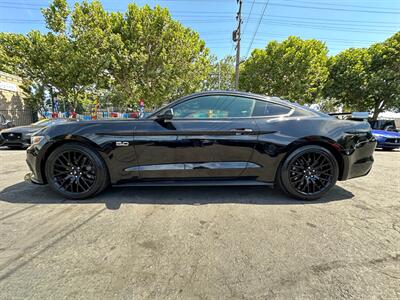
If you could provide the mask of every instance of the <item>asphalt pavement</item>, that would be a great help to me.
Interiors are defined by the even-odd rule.
[[[23,182],[23,178],[28,169],[25,163],[25,152],[2,149],[0,153],[0,299],[253,299],[400,299],[400,151],[388,152],[376,151],[374,168],[368,176],[340,183],[321,200],[310,202],[292,200],[277,190],[263,187],[182,187],[111,188],[94,199],[79,201],[64,200],[45,186],[38,186]]]

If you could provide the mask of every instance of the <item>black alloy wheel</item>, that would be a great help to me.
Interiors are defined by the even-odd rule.
[[[93,196],[104,189],[108,183],[108,175],[106,171],[106,167],[104,162],[97,152],[83,145],[74,143],[63,145],[52,152],[46,164],[46,177],[52,189],[67,198],[76,199],[83,199]]]
[[[312,200],[320,198],[324,194],[336,183],[338,175],[338,164],[335,158],[330,151],[322,147],[312,145],[299,148],[289,155],[282,166],[278,181],[283,191],[284,191],[291,196],[305,200]]]
[[[52,170],[53,181],[54,181],[59,189],[67,192],[76,193],[83,193],[89,191],[95,181],[96,177],[95,168],[93,163],[88,156],[80,152],[69,150],[60,154],[55,161]]]

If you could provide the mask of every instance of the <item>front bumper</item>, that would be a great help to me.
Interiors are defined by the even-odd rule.
[[[27,173],[24,177],[24,181],[35,184],[41,185],[45,184],[42,182],[37,180],[34,174],[32,173]]]
[[[2,134],[0,134],[0,146],[11,146],[24,147],[28,147],[30,144],[30,136],[28,136],[21,134],[16,135],[12,137],[6,136]]]
[[[400,148],[400,143],[382,142],[384,143],[378,143],[377,148],[388,148],[393,149]]]
[[[37,184],[46,184],[45,180],[44,179],[44,174],[42,174],[42,170],[40,161],[39,152],[36,146],[32,146],[27,149],[27,154],[26,161],[28,166],[31,171],[32,172],[25,175],[25,180]]]

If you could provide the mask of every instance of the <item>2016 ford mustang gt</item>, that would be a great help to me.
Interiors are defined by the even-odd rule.
[[[373,164],[373,154],[376,144],[369,123],[341,120],[277,98],[239,92],[214,91],[190,95],[171,103],[144,119],[136,120],[105,120],[83,121],[60,124],[43,129],[32,137],[32,144],[27,151],[27,162],[32,172],[25,177],[37,184],[46,184],[66,198],[81,199],[93,196],[110,186],[182,185],[277,185],[286,193],[295,198],[310,200],[319,198],[332,188],[338,180],[344,180],[368,174]]]

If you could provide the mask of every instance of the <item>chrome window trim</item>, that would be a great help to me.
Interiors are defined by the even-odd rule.
[[[208,95],[204,95],[191,97],[179,102],[172,106],[166,106],[163,110],[169,109],[173,110],[175,106],[194,99],[202,97],[217,96],[228,96],[246,98],[256,101],[261,101],[285,107],[291,110],[288,113],[284,114],[271,115],[261,116],[239,117],[216,118],[174,118],[171,120],[165,120],[168,121],[211,121],[232,120],[230,119],[238,120],[242,119],[246,120],[251,119],[263,119],[268,118],[287,117],[291,116],[294,112],[295,108],[284,104],[278,103],[264,99],[260,98],[244,96],[232,94],[212,94]],[[252,108],[254,109],[255,102]]]

